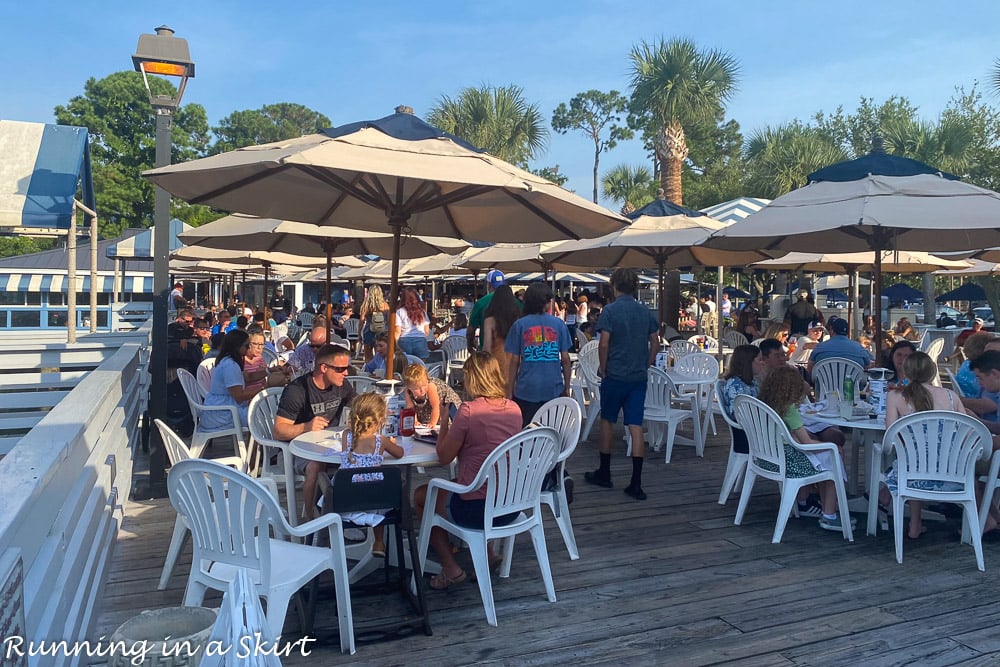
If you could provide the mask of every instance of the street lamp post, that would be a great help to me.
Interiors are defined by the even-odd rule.
[[[171,161],[171,133],[173,114],[179,107],[188,79],[194,77],[195,65],[190,58],[187,40],[174,37],[174,31],[166,26],[160,26],[151,34],[140,35],[136,52],[132,57],[135,70],[141,73],[150,102],[156,115],[155,167],[168,166]],[[154,264],[154,297],[152,339],[150,362],[151,382],[148,409],[149,420],[166,418],[167,360],[168,263],[169,243],[170,198],[166,191],[157,186],[155,192],[153,245],[155,249]],[[143,491],[136,490],[136,496],[155,497],[166,497],[166,454],[157,428],[150,428],[150,458],[149,487]],[[160,95],[152,92],[148,78],[150,74],[180,78],[176,95]]]

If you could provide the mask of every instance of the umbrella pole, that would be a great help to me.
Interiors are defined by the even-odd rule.
[[[882,268],[881,248],[877,248],[875,254],[873,281],[873,306],[875,334],[875,359],[876,363],[881,364],[882,346],[881,294]]]
[[[333,247],[326,243],[326,251],[327,255],[326,260],[326,269],[325,292],[327,296],[327,313],[328,331],[332,330],[329,325],[332,312],[331,300],[332,290],[332,261]]]
[[[264,284],[263,311],[265,315],[264,320],[264,330],[269,331],[269,319],[268,306],[269,302],[268,298],[269,272],[270,262],[263,262],[264,270]]]
[[[721,307],[724,275],[724,267],[720,265],[718,268],[715,300],[716,304],[716,323],[714,335],[718,343],[717,348],[717,357],[721,364],[724,360],[722,338],[721,334],[723,328]]]
[[[394,366],[396,342],[396,319],[395,315],[398,305],[398,281],[400,245],[402,227],[405,223],[405,218],[394,216],[388,221],[393,234],[393,252],[391,262],[390,307],[390,312],[388,332],[388,345],[386,363],[386,379],[392,379]]]
[[[665,320],[664,313],[664,294],[665,290],[664,285],[665,262],[663,259],[659,259],[657,263],[658,267],[658,334],[662,332]]]

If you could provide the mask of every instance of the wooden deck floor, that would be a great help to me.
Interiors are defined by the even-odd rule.
[[[572,512],[581,558],[571,563],[554,523],[547,521],[547,540],[559,602],[547,603],[529,540],[518,540],[510,579],[493,581],[499,626],[493,629],[485,621],[477,586],[471,582],[446,593],[430,592],[434,633],[360,645],[355,656],[340,655],[333,633],[337,625],[332,600],[320,601],[316,634],[322,639],[308,657],[283,658],[283,665],[363,664],[368,665],[711,665],[993,665],[1000,664],[1000,585],[1000,539],[985,544],[987,573],[978,573],[972,549],[951,538],[958,522],[934,523],[919,541],[906,543],[903,565],[895,563],[891,533],[866,538],[861,514],[854,544],[819,528],[815,519],[791,519],[781,544],[770,544],[777,505],[776,487],[759,483],[743,526],[734,526],[735,496],[725,508],[716,502],[729,446],[722,436],[712,439],[703,460],[686,447],[676,447],[672,464],[665,465],[661,455],[649,454],[643,480],[650,499],[638,503],[622,494],[631,466],[620,452],[613,461],[614,490],[587,486],[581,473],[596,466],[594,444],[582,443],[571,462],[577,484]],[[108,634],[123,621],[144,609],[180,604],[190,559],[189,547],[165,592],[155,590],[174,520],[168,501],[130,502],[98,622],[98,634]],[[367,623],[404,610],[394,595],[353,598],[354,620]],[[293,611],[286,622],[286,639],[298,639],[298,620]],[[459,556],[469,568],[467,553]]]

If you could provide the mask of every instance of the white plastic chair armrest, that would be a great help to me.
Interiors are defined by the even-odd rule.
[[[439,478],[433,478],[428,484],[428,492],[439,489],[456,493],[467,493],[478,488],[481,484],[477,485],[475,480],[470,485],[461,485],[456,482]]]
[[[282,527],[285,533],[291,536],[303,538],[318,532],[326,527],[330,532],[331,544],[335,544],[339,543],[333,539],[339,534],[342,535],[343,531],[341,516],[336,513],[326,513],[308,522],[296,526],[292,526],[283,518],[284,525]],[[339,542],[343,542],[342,536]]]
[[[803,443],[793,442],[792,444],[795,448],[805,452],[817,452],[830,451],[839,453],[839,449],[835,443]]]

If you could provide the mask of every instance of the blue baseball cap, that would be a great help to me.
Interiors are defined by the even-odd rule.
[[[495,289],[501,286],[505,283],[505,276],[503,272],[494,268],[488,272],[486,276],[487,285]]]

